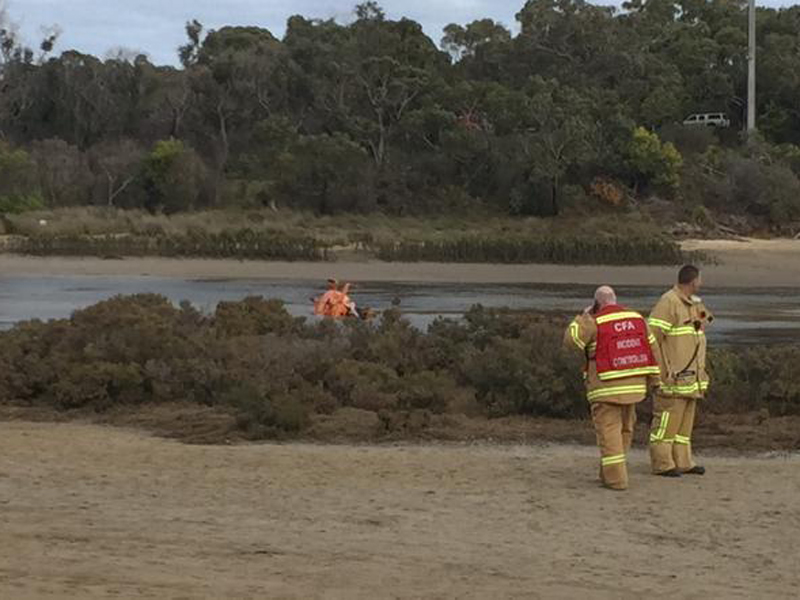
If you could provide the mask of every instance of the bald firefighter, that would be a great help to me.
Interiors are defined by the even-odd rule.
[[[661,384],[654,336],[650,332],[645,319],[639,314],[617,304],[616,294],[611,287],[602,286],[595,292],[595,304],[572,321],[565,334],[565,344],[579,350],[586,358],[584,378],[601,457],[600,477],[604,486],[614,490],[625,490],[628,486],[626,455],[631,445],[636,418],[635,405],[645,399],[649,389]]]
[[[653,420],[650,437],[650,452],[652,469],[655,474],[670,477],[678,477],[684,474],[704,475],[705,468],[696,464],[692,458],[691,442],[698,400],[704,397],[709,387],[710,381],[706,368],[706,327],[715,319],[697,295],[702,283],[700,271],[694,266],[688,265],[680,268],[677,285],[663,295],[651,312],[648,322],[656,338],[659,349],[658,357],[663,384],[654,399]]]

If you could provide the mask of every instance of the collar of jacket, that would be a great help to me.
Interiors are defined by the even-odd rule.
[[[697,296],[687,297],[682,291],[677,284],[673,287],[673,291],[678,298],[685,304],[690,306],[695,304],[701,301]]]

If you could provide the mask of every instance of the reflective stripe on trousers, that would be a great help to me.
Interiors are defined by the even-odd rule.
[[[692,445],[691,440],[694,423],[695,412],[698,403],[697,399],[657,395],[654,399],[654,417],[651,424],[650,439],[650,451],[652,468],[655,473],[659,473],[675,469],[682,471],[690,470],[695,465],[692,454]]]
[[[657,431],[651,434],[650,439],[651,443],[672,443],[673,439],[665,439],[665,437],[670,418],[670,412],[664,411],[661,415],[660,423],[659,427]]]
[[[601,458],[601,466],[607,466],[626,462],[626,457],[624,453],[619,455],[609,456]]]

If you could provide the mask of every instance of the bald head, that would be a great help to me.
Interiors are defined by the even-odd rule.
[[[600,286],[595,293],[594,298],[600,309],[604,308],[607,306],[616,304],[617,300],[615,291],[609,286]]]

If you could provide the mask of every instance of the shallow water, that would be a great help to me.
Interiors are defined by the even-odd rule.
[[[240,299],[252,295],[283,299],[292,315],[311,317],[310,297],[321,291],[320,281],[258,280],[187,280],[143,276],[137,277],[106,277],[64,276],[60,277],[0,277],[0,327],[7,328],[22,320],[68,317],[73,311],[118,294],[159,293],[176,302],[188,300],[204,311],[212,311],[219,301]],[[425,327],[439,316],[458,317],[475,304],[491,307],[577,312],[590,303],[593,287],[577,285],[497,284],[486,285],[389,283],[359,283],[352,296],[361,307],[389,308],[394,300],[400,302],[399,307],[415,326]],[[796,342],[800,337],[800,288],[772,288],[763,292],[751,289],[716,289],[704,293],[704,300],[717,318],[708,334],[711,343],[732,344]],[[621,303],[640,310],[648,310],[666,288],[640,287],[617,287]]]

